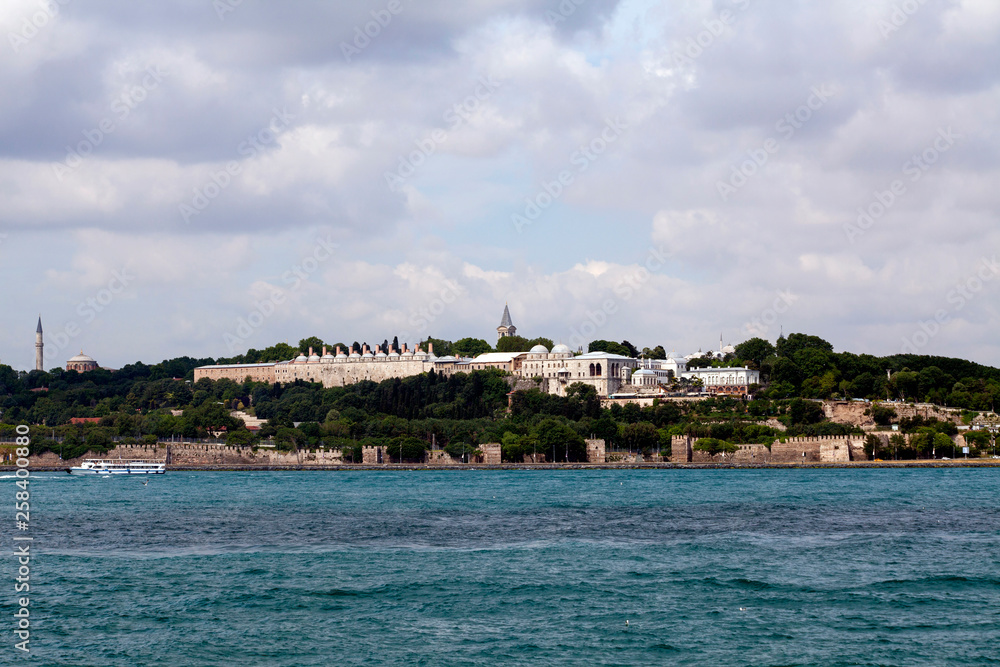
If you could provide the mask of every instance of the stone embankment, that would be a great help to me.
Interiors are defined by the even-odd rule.
[[[823,401],[823,410],[827,419],[839,423],[860,428],[867,431],[874,430],[877,426],[871,416],[863,414],[874,404],[857,401]],[[895,410],[897,416],[894,420],[919,416],[926,418],[934,417],[941,421],[949,421],[957,425],[962,423],[961,418],[961,410],[928,404],[917,404],[889,402],[879,404]]]

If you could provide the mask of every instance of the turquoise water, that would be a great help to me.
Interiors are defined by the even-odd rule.
[[[1000,470],[755,470],[169,473],[144,485],[137,479],[92,479],[45,472],[34,477],[31,502],[34,533],[32,663],[50,665],[589,665],[689,664],[694,665],[1000,665]],[[0,663],[14,657],[12,634],[5,630]],[[13,605],[12,586],[4,584],[4,618]],[[0,489],[13,497],[13,478],[4,474]],[[13,558],[6,558],[3,579],[13,579]]]

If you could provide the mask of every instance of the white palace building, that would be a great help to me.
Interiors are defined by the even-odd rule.
[[[557,344],[550,350],[539,344],[527,352],[487,353],[474,358],[450,356],[436,357],[430,344],[425,352],[418,346],[411,350],[405,343],[401,349],[371,350],[365,345],[361,350],[322,349],[321,354],[311,349],[291,360],[256,364],[213,365],[195,368],[194,381],[204,378],[215,380],[226,378],[238,382],[250,379],[261,382],[288,383],[298,380],[321,382],[325,387],[343,386],[365,380],[376,381],[421,374],[432,370],[442,375],[494,368],[535,381],[541,390],[558,395],[565,395],[567,387],[578,382],[593,386],[600,397],[608,397],[617,394],[641,394],[664,393],[662,387],[677,378],[699,380],[704,392],[725,394],[745,394],[750,386],[760,382],[759,371],[743,368],[687,368],[688,359],[671,353],[665,360],[636,359],[605,352],[575,353],[565,344]],[[506,306],[497,338],[514,335],[516,331]]]

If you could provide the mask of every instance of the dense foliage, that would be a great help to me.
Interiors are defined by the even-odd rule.
[[[382,445],[393,460],[419,460],[427,449],[437,446],[458,457],[474,455],[482,443],[501,442],[504,460],[519,461],[525,456],[574,461],[586,459],[586,438],[604,438],[610,451],[668,452],[672,435],[691,435],[709,451],[729,451],[739,443],[770,444],[776,437],[847,434],[851,428],[827,421],[816,398],[895,398],[936,402],[973,411],[991,409],[1000,392],[1000,370],[957,359],[912,355],[877,357],[834,352],[832,345],[814,336],[792,334],[773,345],[757,338],[738,345],[734,357],[705,363],[726,364],[743,363],[758,368],[769,382],[749,399],[711,398],[694,402],[659,402],[645,409],[633,404],[603,408],[592,386],[573,384],[564,398],[533,390],[511,392],[510,378],[497,369],[443,377],[432,372],[418,376],[332,388],[301,381],[286,385],[224,380],[193,382],[193,368],[215,360],[184,357],[150,365],[135,363],[118,370],[22,372],[0,365],[0,436],[12,436],[14,423],[33,424],[34,451],[53,450],[68,458],[88,451],[105,451],[117,442],[153,442],[178,438],[205,438],[218,433],[232,445],[256,446],[264,439],[280,448],[331,447],[343,449],[346,459],[360,461],[362,445]],[[898,424],[901,432],[916,436],[905,448],[899,439],[872,444],[879,454],[898,457],[940,455],[955,432],[953,424],[913,418],[900,420],[891,404],[872,403],[867,411],[879,425]],[[469,338],[453,342],[430,339],[438,353],[476,354],[489,349],[485,341]],[[256,361],[294,357],[300,350],[281,343],[261,351],[250,350],[238,361]],[[251,433],[230,413],[241,409],[267,422],[259,432]],[[594,341],[590,348],[634,355],[630,342]],[[990,446],[974,433],[969,441],[975,453]],[[323,347],[321,338],[300,340],[300,347]],[[645,356],[663,356],[663,348],[643,348]],[[98,423],[71,424],[70,419],[83,417]],[[541,341],[514,340],[518,348]],[[378,344],[399,349],[396,339]],[[779,431],[774,419],[788,430]]]

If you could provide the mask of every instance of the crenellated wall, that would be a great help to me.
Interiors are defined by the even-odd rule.
[[[670,460],[676,463],[839,463],[868,460],[864,447],[864,438],[860,436],[825,436],[788,438],[784,443],[777,439],[769,446],[762,444],[748,444],[738,445],[738,451],[731,453],[710,455],[706,452],[692,449],[697,440],[684,436],[673,436],[671,440],[672,453]]]

